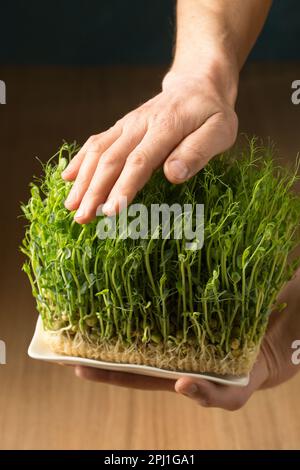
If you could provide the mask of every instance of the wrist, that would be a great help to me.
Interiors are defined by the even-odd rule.
[[[195,54],[192,59],[184,54],[181,54],[176,52],[173,63],[169,71],[164,78],[162,85],[163,90],[172,86],[180,81],[185,85],[192,83],[202,89],[204,92],[211,87],[231,106],[234,107],[238,91],[239,71],[237,62],[234,58],[229,56],[226,51],[218,50],[207,50],[205,54]]]

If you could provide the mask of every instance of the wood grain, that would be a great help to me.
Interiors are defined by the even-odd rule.
[[[135,391],[81,381],[74,377],[72,369],[38,362],[28,358],[26,353],[37,316],[27,279],[20,271],[22,259],[17,250],[22,236],[22,220],[17,218],[20,200],[25,200],[28,195],[27,185],[33,175],[40,172],[35,156],[45,160],[55,151],[62,139],[83,141],[87,137],[113,124],[114,120],[154,94],[158,89],[164,70],[157,68],[2,68],[0,74],[7,86],[7,105],[0,107],[1,203],[1,269],[0,338],[7,342],[7,365],[0,366],[0,449],[7,449],[226,449],[295,449],[300,447],[300,374],[288,383],[275,389],[257,393],[243,409],[233,413],[215,409],[204,409],[196,406],[187,399],[170,393]],[[275,65],[254,64],[246,68],[242,76],[238,108],[241,130],[274,140],[286,161],[293,161],[300,148],[299,135],[300,108],[291,104],[291,82],[300,77],[300,66],[295,64]]]

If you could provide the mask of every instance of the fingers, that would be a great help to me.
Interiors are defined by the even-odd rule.
[[[75,216],[75,220],[80,223],[86,223],[95,217],[98,206],[106,201],[102,211],[108,215],[114,215],[120,208],[120,200],[130,202],[151,176],[154,169],[161,165],[167,156],[184,136],[183,120],[179,119],[175,111],[162,111],[162,104],[159,108],[155,107],[149,117],[150,101],[122,119],[122,135],[104,150],[104,144],[103,137],[93,142],[93,149],[90,145],[85,148],[85,154],[82,160],[82,155],[78,155],[72,169],[72,176],[76,173],[76,168],[80,165],[76,179],[65,204],[68,209],[73,210],[78,209]]]
[[[202,126],[182,140],[169,156],[164,164],[164,173],[168,180],[173,183],[181,183],[193,176],[205,166],[212,157],[226,150],[234,143],[237,133],[237,117],[233,111],[228,111],[228,114],[221,113],[217,113],[210,117]]]
[[[78,208],[81,200],[88,187],[97,165],[98,161],[100,157],[99,153],[96,151],[87,150],[87,151],[82,162],[75,181],[73,185],[65,202],[65,207],[70,210],[74,210]]]
[[[218,384],[202,379],[195,380],[189,377],[184,377],[178,380],[175,385],[175,391],[190,398],[202,406],[207,407],[217,407],[232,411],[237,410],[245,404],[253,393],[255,391],[260,388],[266,379],[267,373],[266,364],[262,355],[261,354],[258,361],[255,365],[251,374],[249,384],[245,387],[241,387],[222,385]]]
[[[194,381],[189,378],[183,378],[178,380],[175,386],[175,390],[179,393],[184,395],[190,398],[202,406],[207,407],[217,407],[232,411],[240,408],[248,399],[250,395],[249,390],[239,389],[238,387],[215,384],[215,383],[209,381],[201,380]]]
[[[77,175],[80,167],[85,155],[85,153],[87,146],[88,140],[81,148],[78,153],[74,156],[68,165],[62,173],[62,178],[67,181],[73,181]]]
[[[74,184],[64,205],[70,210],[74,210],[78,207],[83,196],[88,187],[97,165],[99,159],[101,155],[106,149],[110,147],[121,134],[122,130],[119,126],[115,126],[107,131],[98,135],[90,137],[76,156],[72,160],[62,175],[64,179],[71,180],[76,179]]]
[[[102,141],[103,148],[110,145],[121,133],[122,129],[120,124],[116,122],[116,125],[104,132],[100,134],[96,135],[90,137],[81,148],[77,154],[72,159],[66,168],[62,173],[62,177],[66,180],[71,181],[75,179],[77,175],[82,162],[88,149],[97,151],[99,146],[100,141]]]
[[[133,134],[124,133],[103,153],[98,161],[92,177],[87,188],[82,187],[82,191],[80,195],[81,201],[79,208],[75,215],[75,220],[80,223],[86,223],[95,217],[98,206],[104,203],[112,187],[113,187],[123,168],[129,153],[134,149],[143,136],[144,130],[141,128],[135,130]]]
[[[174,380],[162,379],[128,373],[116,372],[93,368],[80,366],[76,366],[75,371],[76,376],[80,378],[109,384],[129,388],[144,390],[149,390],[156,391],[154,390],[167,391],[174,391]]]
[[[180,183],[188,179],[196,173],[215,155],[225,150],[233,144],[237,134],[237,119],[233,110],[217,112],[207,119],[208,111],[199,111],[199,102],[195,109],[185,105],[181,108],[168,104],[169,96],[167,101],[163,99],[157,103],[144,105],[128,115],[113,128],[97,136],[90,138],[64,172],[63,177],[69,180],[76,178],[65,205],[69,210],[77,209],[75,220],[80,223],[87,223],[95,217],[98,206],[104,203],[102,210],[109,217],[120,210],[125,200],[129,204],[150,178],[154,170],[165,162],[164,171],[167,178],[174,183]]]
[[[232,411],[237,410],[243,406],[248,400],[254,391],[258,390],[265,381],[268,374],[266,362],[262,353],[261,353],[257,362],[252,370],[248,386],[242,388],[234,386],[221,385],[202,379],[196,379],[189,377],[181,377],[175,384],[175,391],[190,398],[198,404],[205,407],[217,407]],[[80,378],[134,389],[147,390],[174,391],[174,380],[163,379],[133,374],[127,373],[108,371],[94,368],[79,366],[75,366],[75,374]]]
[[[137,193],[146,183],[150,178],[154,170],[162,164],[166,157],[174,147],[180,140],[181,134],[175,127],[167,131],[161,130],[159,134],[157,130],[153,129],[149,129],[140,143],[130,154],[127,159],[123,169],[119,177],[111,191],[107,200],[103,207],[103,212],[109,216],[115,214],[121,207],[121,202],[127,200],[128,205],[131,202]]]

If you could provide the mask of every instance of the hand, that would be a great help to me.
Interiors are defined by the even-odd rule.
[[[212,68],[207,72],[202,72],[201,76],[186,75],[172,71],[168,73],[163,82],[162,92],[118,121],[113,127],[97,135],[90,137],[70,163],[62,175],[65,180],[76,180],[64,205],[70,210],[76,210],[75,219],[80,223],[86,223],[95,217],[98,206],[104,203],[103,212],[107,215],[112,215],[120,209],[120,200],[126,197],[129,204],[158,167],[164,164],[164,172],[169,181],[176,183],[182,183],[203,168],[212,157],[230,147],[235,141],[238,127],[237,118],[233,108],[235,98],[229,97],[222,78],[218,79],[218,67]]]
[[[239,71],[257,37],[266,17],[272,0],[246,0],[242,3],[238,0],[229,2],[218,0],[211,1],[177,0],[177,22],[176,47],[172,68],[164,80],[161,93],[121,119],[111,128],[100,134],[90,137],[62,175],[64,179],[75,182],[65,204],[68,209],[77,211],[74,219],[80,223],[86,223],[95,217],[98,206],[104,203],[103,212],[107,215],[112,215],[119,210],[125,199],[129,204],[136,194],[145,184],[155,169],[163,164],[166,177],[173,183],[181,183],[195,174],[215,155],[227,149],[234,143],[237,132],[237,119],[234,108],[237,91]]]
[[[242,407],[256,390],[275,386],[287,380],[299,371],[300,367],[293,364],[291,358],[293,350],[291,348],[292,342],[296,339],[300,339],[299,304],[299,288],[300,276],[299,271],[294,279],[288,283],[279,296],[279,302],[287,302],[288,306],[284,312],[273,311],[270,320],[268,330],[263,341],[258,359],[250,375],[250,381],[248,386],[243,388],[216,384],[207,380],[184,377],[176,381],[102,370],[84,367],[76,367],[75,372],[78,377],[90,380],[137,389],[174,391],[190,398],[200,405],[207,407],[217,407],[229,410],[236,410]]]

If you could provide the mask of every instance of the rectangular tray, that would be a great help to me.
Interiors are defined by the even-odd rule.
[[[70,365],[79,365],[100,368],[100,369],[131,373],[169,379],[177,379],[184,376],[204,379],[221,384],[243,387],[247,386],[249,382],[249,375],[242,376],[220,375],[204,373],[202,374],[171,371],[148,366],[129,364],[113,363],[78,357],[68,356],[57,354],[53,352],[43,339],[43,327],[41,318],[39,315],[34,334],[28,349],[28,354],[31,358],[45,361],[63,363]]]

